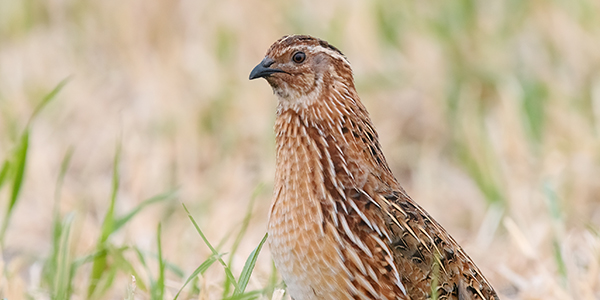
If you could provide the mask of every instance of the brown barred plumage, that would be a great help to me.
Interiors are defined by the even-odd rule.
[[[436,293],[437,299],[499,299],[494,290],[473,262],[442,226],[409,197],[394,177],[381,150],[377,133],[355,90],[351,67],[345,56],[336,48],[322,40],[308,36],[297,35],[283,37],[271,46],[262,62],[251,72],[250,79],[265,77],[279,99],[275,128],[277,149],[277,164],[274,194],[268,226],[270,250],[277,267],[287,285],[288,292],[294,300],[311,299],[429,299]]]

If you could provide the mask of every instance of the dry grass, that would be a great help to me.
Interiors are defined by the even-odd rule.
[[[600,18],[600,5],[595,0],[499,1],[467,0],[445,1],[304,1],[75,1],[7,0],[0,2],[0,161],[11,161],[11,170],[0,192],[0,215],[4,222],[16,175],[21,133],[28,127],[30,131],[25,173],[0,252],[0,299],[55,299],[65,285],[50,279],[66,277],[62,262],[46,271],[55,251],[65,254],[61,261],[82,263],[72,275],[72,299],[87,299],[98,249],[112,249],[100,271],[116,276],[105,284],[107,292],[92,294],[92,298],[172,299],[188,276],[211,255],[180,204],[185,203],[213,246],[223,241],[220,252],[231,252],[237,232],[247,228],[236,252],[222,256],[236,277],[265,232],[274,168],[274,146],[272,130],[276,100],[265,82],[248,82],[248,74],[272,42],[286,33],[306,33],[326,39],[343,50],[353,64],[358,90],[379,131],[387,158],[405,189],[459,240],[505,299],[600,299]],[[218,299],[229,289],[222,267],[216,263],[184,289],[183,298]],[[148,198],[177,188],[177,196],[148,206],[103,241],[112,191],[115,191],[114,213],[118,219]],[[260,256],[247,290],[263,290],[259,297],[268,298],[278,284],[266,247]],[[66,77],[70,80],[27,127],[28,120],[41,99]],[[162,257],[181,271],[166,266],[163,284],[157,259],[157,225],[162,223]],[[113,184],[113,164],[118,145],[120,149],[118,190]],[[246,227],[242,222],[257,188],[251,220]],[[52,235],[55,224],[61,224],[67,235]],[[64,173],[60,167],[71,148],[73,153]],[[128,268],[138,273],[134,285]],[[57,213],[52,212],[58,198]]]

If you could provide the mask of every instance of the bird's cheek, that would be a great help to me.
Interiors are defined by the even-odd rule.
[[[278,86],[279,86],[278,80],[273,76],[269,76],[265,77],[265,78],[267,82],[268,82],[270,86],[274,88]]]
[[[281,78],[277,76],[270,76],[266,77],[266,79],[267,81],[273,89],[274,90],[283,90],[288,88],[288,86],[286,82]]]
[[[315,80],[314,76],[308,75],[303,75],[305,76],[300,76],[296,82],[295,86],[299,91],[303,93],[307,93],[311,91],[315,84]]]

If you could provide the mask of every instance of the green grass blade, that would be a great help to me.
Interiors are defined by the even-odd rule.
[[[146,273],[149,277],[148,279],[150,292],[152,295],[153,291],[152,290],[156,284],[156,282],[152,276],[152,272],[146,261],[145,255],[142,252],[139,248],[135,247],[132,247],[135,251],[139,261],[142,265],[143,266]],[[145,285],[144,284],[143,288],[141,287],[143,290],[147,290]]]
[[[6,230],[8,226],[11,215],[16,204],[22,187],[25,172],[29,142],[29,130],[27,127],[21,136],[19,144],[15,153],[13,165],[14,173],[13,182],[9,200],[0,232],[0,247],[4,248],[4,239]]]
[[[10,164],[8,160],[5,160],[2,165],[2,167],[0,170],[0,190],[1,190],[8,175],[10,167]]]
[[[105,271],[107,261],[106,242],[108,238],[114,231],[114,210],[117,193],[119,188],[120,176],[118,167],[119,165],[121,150],[120,142],[117,146],[116,152],[113,163],[112,192],[109,206],[102,225],[101,234],[96,247],[98,255],[94,258],[91,275],[90,276],[90,284],[88,288],[88,298],[90,298],[94,292],[97,286]]]
[[[52,227],[52,247],[51,254],[48,260],[46,261],[43,272],[43,280],[50,286],[53,280],[56,275],[56,270],[58,265],[61,246],[60,242],[64,226],[61,222],[61,218],[59,210],[60,206],[60,193],[65,175],[73,153],[73,149],[71,146],[65,155],[61,164],[61,169],[56,183],[54,201]]]
[[[51,92],[47,94],[37,106],[32,114],[26,127],[21,135],[15,154],[14,161],[9,164],[6,160],[0,172],[0,189],[8,175],[9,166],[12,165],[14,177],[8,205],[0,231],[0,247],[3,247],[5,234],[13,209],[17,202],[22,186],[25,172],[29,142],[30,124],[38,113],[53,99],[54,99],[67,82],[69,80],[65,79],[58,84]]]
[[[70,77],[67,77],[57,84],[57,86],[49,93],[48,93],[36,107],[33,113],[30,118],[30,123],[45,106],[53,100],[56,96],[68,82],[70,79]]]
[[[232,267],[232,262],[235,254],[242,240],[245,235],[250,221],[252,216],[252,209],[254,205],[255,200],[261,191],[264,185],[260,183],[255,189],[250,199],[246,213],[241,225],[241,229],[235,239],[230,252],[230,256],[228,262],[228,266]],[[230,284],[227,276],[224,284],[223,297],[225,297],[229,294]]]
[[[251,197],[244,219],[243,219],[240,231],[236,237],[233,244],[230,252],[231,256],[228,262],[230,266],[233,259],[233,255],[237,252],[238,247],[246,233],[248,226],[252,216],[252,209],[254,205],[256,199],[262,190],[264,186],[263,184],[259,184],[255,189]]]
[[[240,295],[244,293],[247,285],[249,281],[251,275],[256,264],[257,259],[263,246],[267,239],[268,234],[267,232],[257,247],[253,250],[248,258],[240,275],[238,283],[238,289],[234,292],[233,296]]]
[[[183,278],[185,275],[184,271],[181,268],[174,264],[166,260],[164,261],[165,265],[165,269],[170,271],[180,278]],[[143,251],[136,247],[132,248],[136,251],[141,263],[145,267],[147,267],[144,256],[151,255],[157,258],[158,256],[159,255]],[[148,267],[146,270],[150,271]]]
[[[184,271],[176,265],[170,262],[165,260],[165,268],[173,273],[180,278],[183,278],[185,275]]]
[[[133,248],[126,246],[120,248],[116,251],[110,252],[112,261],[114,261],[114,265],[118,267],[121,270],[128,274],[133,275],[136,279],[136,286],[143,290],[147,290],[147,286],[141,278],[140,274],[137,271],[129,261],[128,257],[125,257],[124,252]]]
[[[221,258],[221,256],[212,245],[201,230],[195,220],[190,213],[186,206],[182,203],[184,209],[188,215],[189,218],[192,222],[195,228],[205,243],[209,248],[214,256],[218,259],[219,263],[224,267],[224,270],[232,285],[233,284],[236,290],[237,288],[238,290],[238,286],[234,276],[233,275],[229,267]]]
[[[69,299],[71,298],[69,293],[71,289],[70,282],[70,268],[71,264],[70,249],[70,234],[74,218],[74,214],[72,213],[67,215],[61,227],[60,234],[59,248],[57,254],[56,268],[54,270],[53,299]]]
[[[256,291],[252,291],[245,293],[240,294],[231,296],[232,297],[223,298],[223,300],[242,300],[257,299],[262,293],[262,291],[258,290]]]
[[[124,254],[124,253],[132,248],[125,246],[116,248],[111,245],[106,248],[106,256],[110,258],[111,263],[109,267],[107,267],[103,275],[97,283],[97,286],[93,293],[88,299],[104,299],[103,295],[113,287],[113,283],[119,271],[122,271],[139,279],[139,273],[134,269],[132,265]],[[136,280],[136,284],[140,289],[145,290],[147,286],[141,281]]]
[[[104,271],[103,275],[97,283],[96,288],[93,293],[88,299],[104,299],[103,295],[113,286],[114,281],[119,270],[119,268],[115,267],[109,267]],[[113,257],[114,255],[110,252],[114,249],[107,249],[107,256]]]
[[[213,263],[217,261],[217,257],[213,255],[212,255],[206,260],[197,268],[195,270],[187,279],[174,298],[174,300],[178,298],[180,294],[190,281],[200,274],[204,274],[204,273]]]
[[[57,179],[55,190],[55,209],[57,208],[56,205],[59,204],[60,197],[61,195],[62,187],[66,173],[70,164],[72,156],[74,152],[74,148],[73,147],[69,147],[62,160],[59,175]]]
[[[163,201],[168,200],[175,198],[176,194],[175,190],[161,194],[157,195],[151,198],[145,200],[133,209],[129,213],[122,217],[115,219],[113,227],[113,231],[117,231],[124,225],[133,218],[133,217],[147,206],[156,203]]]
[[[159,276],[156,284],[153,290],[153,297],[151,298],[158,300],[162,300],[164,296],[164,280],[165,266],[162,252],[161,235],[161,223],[159,223],[157,230],[157,242],[158,252],[159,272]]]
[[[69,280],[68,287],[69,285],[69,290],[68,294],[71,295],[72,293],[73,279],[74,279],[78,269],[83,265],[87,263],[93,262],[97,256],[101,254],[99,251],[96,251],[92,253],[76,259],[71,263],[69,275]],[[104,249],[100,250],[104,252]]]
[[[150,268],[148,266],[146,262],[146,260],[142,252],[139,248],[134,246],[133,248],[136,253],[137,256],[139,261],[144,268],[147,274],[151,274]],[[150,278],[150,281],[152,281],[152,278]]]
[[[9,206],[8,208],[10,212],[16,203],[19,194],[21,190],[26,166],[28,149],[29,147],[29,129],[26,129],[21,137],[18,149],[15,158],[15,175],[11,192]]]

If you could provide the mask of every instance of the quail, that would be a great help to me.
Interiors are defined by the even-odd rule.
[[[294,300],[315,299],[498,299],[497,294],[478,268],[461,247],[436,220],[408,196],[392,173],[382,152],[377,133],[356,91],[350,63],[340,50],[323,40],[305,35],[289,35],[277,40],[268,50],[265,57],[250,73],[250,79],[263,78],[269,83],[278,99],[275,124],[276,144],[276,169],[273,199],[268,221],[269,247],[276,266],[287,286],[287,291]]]

